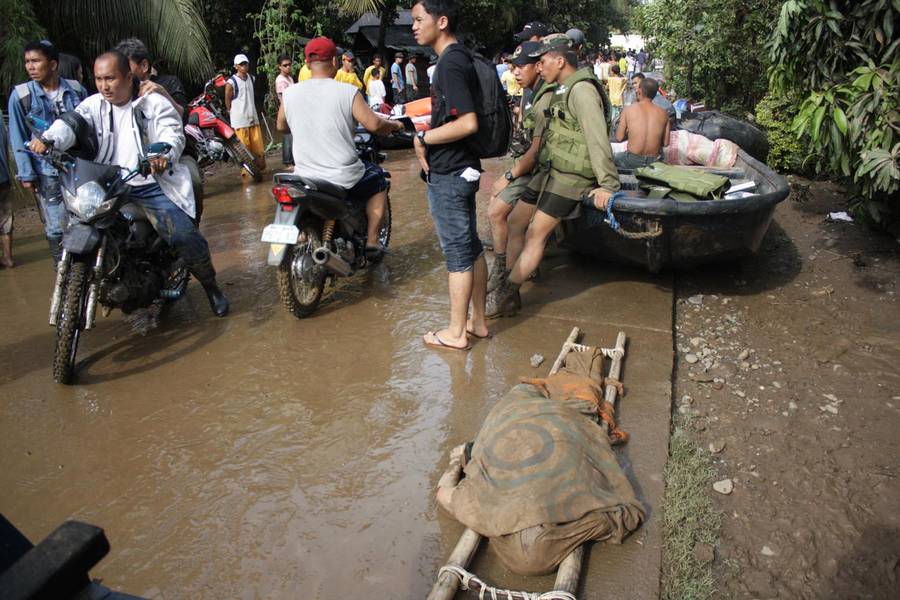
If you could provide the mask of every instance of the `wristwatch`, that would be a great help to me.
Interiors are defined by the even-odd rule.
[[[506,180],[510,182],[514,180],[515,178],[510,168],[503,175]]]
[[[425,140],[425,135],[426,131],[425,130],[421,130],[416,133],[416,136],[419,140],[423,147],[427,148],[428,145]]]

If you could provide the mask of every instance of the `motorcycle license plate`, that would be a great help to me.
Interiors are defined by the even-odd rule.
[[[277,224],[270,224],[263,230],[261,241],[263,242],[279,244],[296,244],[299,236],[299,230],[295,225]]]

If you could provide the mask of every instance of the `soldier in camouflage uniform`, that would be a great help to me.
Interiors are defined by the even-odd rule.
[[[514,163],[494,184],[488,210],[491,227],[495,258],[488,278],[487,289],[488,293],[498,288],[507,274],[507,263],[514,264],[522,245],[507,248],[508,229],[507,218],[527,188],[537,164],[537,156],[541,142],[541,136],[546,120],[544,112],[549,106],[554,85],[545,84],[540,77],[538,57],[528,56],[540,47],[540,42],[527,41],[518,47],[509,62],[517,81],[523,87],[524,92],[516,108],[515,125],[511,147]]]

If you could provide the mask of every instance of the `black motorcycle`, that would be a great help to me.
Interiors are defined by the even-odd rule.
[[[59,262],[48,321],[57,331],[53,363],[53,380],[59,383],[70,383],[73,377],[80,332],[94,327],[97,304],[102,305],[104,317],[117,307],[127,314],[155,303],[175,300],[184,293],[189,277],[185,264],[157,233],[140,206],[129,201],[129,181],[136,176],[150,174],[150,161],[169,152],[171,148],[167,143],[155,143],[150,145],[138,168],[128,172],[117,166],[93,162],[51,149],[43,158],[50,161],[59,172],[64,201],[69,215],[69,225],[64,233],[62,258]]]
[[[294,174],[280,173],[274,176],[273,196],[276,202],[275,221],[264,229],[261,240],[270,244],[267,263],[277,267],[277,284],[281,301],[295,317],[302,318],[313,313],[321,301],[326,281],[349,276],[381,259],[370,260],[366,258],[367,219],[365,203],[351,201],[346,198],[346,190],[328,181],[306,178]],[[358,155],[363,160],[377,164],[382,163],[387,157],[380,150],[375,136],[362,128],[358,128],[354,139]],[[379,242],[385,250],[389,245],[391,233],[390,179],[384,220],[380,229]],[[410,122],[405,124],[408,131],[415,130]]]

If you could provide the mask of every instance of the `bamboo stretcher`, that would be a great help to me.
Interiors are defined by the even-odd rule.
[[[550,600],[575,599],[582,567],[584,550],[583,545],[575,549],[563,560],[558,569],[553,591],[543,593],[533,593],[523,597],[525,599]],[[446,565],[466,569],[474,557],[482,537],[473,530],[466,528],[447,561]],[[460,584],[460,578],[452,572],[442,570],[426,600],[452,600],[458,591]],[[562,347],[548,374],[553,375],[560,369],[569,353],[573,351],[583,351],[589,348],[578,343],[581,333],[578,327],[574,327]],[[617,336],[610,367],[607,377],[616,381],[620,380],[621,368],[625,353],[626,335],[621,330]],[[604,390],[605,400],[615,407],[618,389],[615,385],[608,383]],[[608,424],[602,420],[600,425],[604,433],[608,433]],[[512,600],[521,593],[516,592],[514,596],[504,593],[508,600]]]

